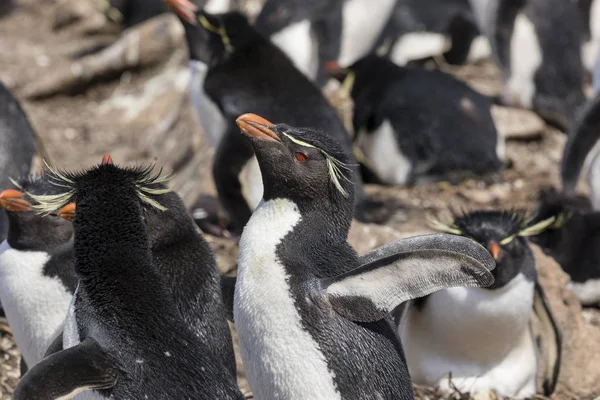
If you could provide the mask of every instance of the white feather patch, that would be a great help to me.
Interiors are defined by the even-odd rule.
[[[318,50],[315,38],[311,31],[311,22],[307,19],[290,25],[271,36],[271,41],[283,51],[292,61],[296,67],[298,69],[311,80],[315,80],[318,64]]]
[[[595,305],[600,304],[600,279],[590,279],[585,282],[581,283],[577,282],[569,282],[566,287],[574,293],[579,299],[583,305]]]
[[[276,199],[262,203],[253,215],[245,228],[240,241],[238,276],[235,290],[234,313],[242,357],[247,370],[248,379],[256,399],[299,399],[330,400],[341,399],[340,394],[335,387],[332,374],[318,345],[303,327],[288,284],[288,275],[276,255],[276,247],[301,219],[297,206],[291,201],[284,199]]]

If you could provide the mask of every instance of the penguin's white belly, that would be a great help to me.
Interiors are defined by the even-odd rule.
[[[385,120],[375,132],[359,135],[358,145],[368,160],[372,168],[379,178],[385,183],[393,185],[403,185],[408,181],[412,168],[411,162],[401,151],[395,138],[394,129],[389,121]]]
[[[416,32],[404,34],[396,42],[390,53],[391,60],[396,64],[402,66],[406,65],[409,61],[417,60],[442,54],[450,49],[451,43],[449,38],[442,34],[427,32]]]
[[[600,210],[600,140],[594,146],[586,158],[586,162],[585,163],[588,168],[587,179],[590,189],[590,198],[592,205],[593,209],[596,211]]]
[[[515,20],[513,32],[510,42],[510,71],[505,85],[504,100],[509,105],[531,108],[533,104],[536,88],[534,80],[536,72],[542,64],[542,51],[534,25],[523,13],[519,13]]]
[[[251,210],[255,210],[262,199],[264,190],[262,180],[259,164],[255,156],[253,156],[242,169],[238,177],[240,182],[243,196]]]
[[[582,45],[582,59],[584,67],[590,72],[594,71],[594,67],[598,57],[598,52],[600,49],[600,1],[595,0],[591,2],[590,9],[589,25],[590,27],[590,40]]]
[[[198,117],[199,121],[210,144],[213,149],[217,148],[226,130],[226,121],[219,108],[204,91],[204,83],[208,69],[205,63],[192,60],[189,64],[191,74],[190,85],[190,96]]]
[[[532,313],[534,284],[519,273],[506,287],[493,290],[473,288],[454,288],[439,291],[429,296],[422,311],[410,306],[399,330],[411,376],[415,383],[437,386],[450,393],[448,374],[452,373],[452,382],[459,390],[472,393],[494,391],[499,395],[513,397],[524,397],[533,395],[536,391],[537,351],[529,327],[529,319]]]
[[[238,277],[235,290],[234,313],[243,362],[246,367],[248,380],[257,400],[270,399],[294,400],[298,399],[333,400],[342,398],[335,387],[332,373],[328,368],[325,358],[318,344],[302,326],[301,319],[291,294],[286,271],[277,258],[276,247],[301,219],[297,206],[289,200],[275,199],[263,203],[254,213],[245,228],[241,238],[240,245]]]
[[[298,69],[311,80],[315,79],[318,67],[318,49],[316,41],[311,29],[311,22],[307,19],[288,26],[282,30],[276,33],[271,36],[271,41],[283,51],[284,51]]]
[[[349,0],[344,3],[343,7],[342,18],[343,18],[341,47],[339,63],[344,66],[348,66],[364,56],[371,51],[377,39],[384,27],[396,2],[395,0],[378,0],[377,4],[375,7],[372,0]]]
[[[29,368],[41,360],[47,349],[58,332],[62,328],[72,295],[68,292],[58,277],[48,277],[43,275],[43,267],[51,256],[45,252],[23,251],[12,249],[5,240],[0,247],[0,298],[16,343]]]

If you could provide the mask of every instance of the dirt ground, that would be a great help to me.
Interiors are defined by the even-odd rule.
[[[174,186],[190,206],[200,193],[215,193],[209,172],[213,153],[205,142],[187,96],[186,50],[181,47],[165,57],[164,62],[145,69],[125,72],[113,80],[96,84],[87,90],[74,95],[61,95],[38,101],[21,100],[42,141],[51,164],[68,169],[82,168],[98,163],[105,152],[110,152],[117,164],[142,163],[152,161],[166,165],[178,175]],[[370,186],[366,190],[376,198],[399,201],[401,208],[385,228],[355,224],[351,239],[361,253],[398,237],[427,231],[426,216],[431,213],[444,215],[449,209],[518,208],[534,209],[540,187],[558,184],[558,172],[565,136],[561,132],[544,125],[535,134],[507,141],[506,154],[513,165],[502,172],[476,180],[468,179],[455,186],[447,182],[426,184],[413,188]],[[69,54],[79,47],[93,43],[97,38],[84,34],[76,28],[55,32],[52,27],[59,1],[47,0],[20,0],[18,8],[8,17],[0,20],[0,79],[18,95],[29,84],[49,71],[58,68],[70,68]],[[11,339],[10,330],[5,320],[0,322],[0,400],[8,399],[18,379],[18,352]],[[489,60],[478,64],[455,68],[443,67],[485,94],[495,95],[500,93],[501,79],[497,70]],[[226,240],[208,237],[217,255],[221,272],[229,271],[236,264],[237,250],[234,244]],[[519,126],[520,111],[504,109],[498,116],[498,126]],[[586,322],[597,329],[600,315],[592,311],[585,311]],[[419,392],[422,398],[435,398],[427,389]],[[168,130],[160,127],[164,120],[169,120]],[[240,383],[247,390],[242,372]],[[144,99],[149,92],[154,102]],[[525,114],[525,118],[536,118]]]

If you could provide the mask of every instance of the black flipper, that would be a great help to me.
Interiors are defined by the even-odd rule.
[[[544,345],[542,350],[545,354],[544,359],[548,365],[544,365],[543,387],[544,395],[549,396],[554,392],[557,383],[560,370],[562,345],[562,341],[560,333],[544,293],[543,289],[540,284],[536,281],[534,299],[534,311],[541,323],[542,327],[543,341]]]
[[[334,309],[343,316],[353,321],[362,322],[372,322],[382,319],[391,313],[397,306],[406,301],[424,296],[441,289],[458,286],[473,287],[485,287],[491,285],[494,280],[490,271],[496,266],[487,249],[467,238],[445,234],[432,234],[403,239],[374,250],[361,258],[362,265],[354,270],[336,277],[322,280],[323,291]]]
[[[19,383],[13,395],[13,400],[45,400],[68,399],[80,392],[89,389],[107,389],[114,386],[118,377],[118,370],[113,361],[104,352],[98,343],[91,338],[87,338],[77,346],[64,350],[45,358],[29,370]]]
[[[588,104],[575,124],[573,129],[570,133],[564,149],[561,170],[561,176],[563,189],[566,194],[571,194],[575,189],[582,168],[589,153],[600,138],[600,96],[597,96]]]
[[[59,334],[50,345],[46,351],[44,355],[44,358],[59,352],[63,350],[63,332],[62,330]]]

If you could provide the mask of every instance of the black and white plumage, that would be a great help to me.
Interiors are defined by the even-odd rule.
[[[330,64],[330,73],[341,81],[350,90],[354,103],[353,123],[356,143],[366,158],[370,168],[382,182],[389,184],[407,184],[423,178],[442,177],[456,171],[463,171],[480,174],[500,169],[504,155],[504,139],[498,135],[491,113],[492,100],[470,89],[466,84],[443,72],[400,67],[388,60],[371,54],[345,69]]]
[[[56,194],[60,189],[48,183],[43,178],[24,178],[17,181],[17,190],[9,189],[0,193],[0,204],[8,217],[8,237],[0,246],[0,298],[15,340],[26,366],[30,368],[42,359],[47,348],[61,330],[77,281],[73,268],[72,252],[73,234],[72,224],[57,216],[50,216],[43,218],[35,213],[31,207],[37,203],[27,194],[42,195]]]
[[[263,114],[276,121],[313,126],[340,143],[347,151],[352,152],[352,140],[335,110],[328,102],[318,88],[297,70],[285,54],[250,26],[244,16],[238,13],[213,15],[202,12],[191,6],[183,6],[180,1],[171,4],[184,24],[191,60],[203,64],[208,68],[203,87],[207,95],[218,108],[225,122],[225,133],[216,152],[213,164],[213,175],[219,198],[230,221],[230,230],[235,234],[239,234],[262,197],[263,189],[259,169],[251,147],[239,134],[235,121],[238,116],[246,112],[255,112]],[[369,222],[381,222],[386,220],[391,213],[381,203],[369,200],[364,193],[361,178],[356,178],[356,202],[355,215],[358,220]],[[358,176],[358,163],[353,161],[353,170]]]
[[[433,227],[442,231],[471,238],[487,248],[496,261],[496,267],[492,272],[495,282],[487,288],[453,288],[440,291],[414,301],[404,311],[400,319],[399,332],[406,351],[407,364],[415,383],[438,386],[445,392],[452,392],[454,387],[464,393],[493,392],[504,397],[532,397],[537,391],[536,383],[539,370],[543,371],[543,391],[547,396],[554,391],[559,372],[561,347],[560,336],[540,285],[537,281],[534,257],[526,238],[547,228],[555,219],[542,221],[532,226],[522,213],[498,211],[477,211],[456,216],[452,224],[446,225],[434,220]],[[531,331],[530,320],[533,308],[542,322],[549,345],[539,351]],[[547,360],[548,365],[541,365],[539,360]],[[545,351],[545,357],[540,357],[540,351]]]
[[[65,324],[65,349],[51,355],[27,372],[15,390],[13,399],[53,399],[87,390],[97,398],[151,398],[243,399],[234,379],[220,360],[216,358],[206,344],[193,333],[180,316],[173,300],[154,263],[144,220],[144,208],[166,208],[151,196],[163,194],[167,191],[156,186],[165,180],[147,168],[120,168],[107,162],[81,173],[72,174],[53,171],[51,180],[69,188],[67,192],[49,197],[36,197],[41,204],[38,208],[43,213],[55,211],[72,201],[77,205],[74,220],[75,237],[74,246],[75,270],[79,278],[79,284]]]
[[[0,80],[0,187],[7,188],[11,187],[11,183],[10,178],[17,178],[29,175],[31,166],[34,158],[37,152],[36,147],[36,133],[32,127],[26,114],[22,108],[19,102]],[[5,239],[8,228],[8,222],[4,213],[0,213],[0,241]]]
[[[522,0],[516,1],[486,0],[473,2],[482,9],[481,28],[489,39],[495,60],[504,75],[504,86],[503,103],[510,105],[531,109],[547,120],[565,129],[569,129],[576,117],[579,110],[585,103],[585,96],[583,92],[584,76],[581,53],[582,32],[578,7],[573,1],[551,0]]]
[[[247,376],[255,397],[290,399],[412,399],[413,395],[401,345],[389,321],[389,312],[402,301],[450,286],[485,286],[492,282],[489,269],[494,264],[485,249],[469,240],[446,235],[421,236],[399,241],[377,249],[360,258],[347,241],[352,215],[353,180],[348,164],[352,158],[339,143],[313,129],[273,124],[253,114],[245,114],[238,119],[239,128],[249,137],[260,165],[265,189],[264,200],[248,222],[241,237],[238,274],[235,290],[234,316]]]

